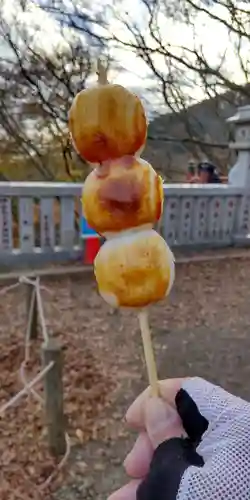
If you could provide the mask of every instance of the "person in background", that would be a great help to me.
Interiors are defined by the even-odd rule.
[[[199,180],[196,173],[196,165],[194,161],[190,161],[188,166],[188,170],[186,178],[186,181],[189,183],[195,183],[199,182]]]
[[[197,175],[198,181],[200,184],[201,180],[201,175],[202,167],[202,163],[199,163],[197,167]]]
[[[188,167],[187,175],[186,177],[186,181],[190,183],[195,175],[195,166],[193,164],[189,164]]]
[[[209,162],[200,162],[198,166],[198,170],[199,182],[205,184],[209,183],[213,184],[217,183],[221,183],[221,180],[217,172],[215,165]]]

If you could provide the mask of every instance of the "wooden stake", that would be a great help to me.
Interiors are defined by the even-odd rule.
[[[151,335],[148,318],[148,312],[146,308],[140,311],[138,316],[139,320],[142,338],[145,358],[148,376],[149,382],[151,389],[152,396],[159,397],[159,388],[157,372],[155,358],[153,348]]]
[[[38,335],[38,313],[35,287],[31,284],[27,283],[27,285],[25,282],[24,286],[26,290],[26,318],[27,324],[29,324],[30,331],[29,332],[29,340],[33,340],[37,339]]]
[[[103,62],[102,61],[100,57],[97,62],[97,66],[98,84],[100,85],[104,85],[108,84],[108,80],[107,76],[108,70],[108,65],[104,66]]]
[[[66,450],[65,425],[65,418],[63,408],[63,393],[62,370],[62,352],[60,344],[54,339],[50,339],[42,346],[43,356],[43,366],[47,366],[51,361],[54,363],[51,369],[46,374],[44,378],[45,406],[45,411],[48,434],[49,447],[52,454],[57,457],[63,455]]]

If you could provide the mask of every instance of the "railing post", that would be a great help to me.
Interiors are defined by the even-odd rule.
[[[235,164],[229,173],[229,183],[233,186],[242,187],[242,196],[238,204],[234,239],[237,244],[246,243],[247,239],[247,236],[250,232],[250,105],[238,108],[236,115],[228,119],[227,121],[234,124],[235,128],[235,142],[229,144],[229,147],[237,152],[237,159]]]
[[[12,218],[11,199],[10,197],[2,196],[1,194],[0,199],[0,252],[11,252],[13,246],[12,225]]]
[[[44,343],[42,347],[42,355],[44,367],[52,362],[53,364],[50,370],[46,374],[44,378],[45,406],[45,415],[47,424],[49,448],[52,454],[57,457],[64,454],[66,450],[65,425],[65,419],[63,407],[63,393],[62,370],[63,361],[62,358],[62,352],[60,344],[56,339],[49,339],[48,342]]]

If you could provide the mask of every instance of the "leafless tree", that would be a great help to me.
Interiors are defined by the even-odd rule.
[[[144,80],[154,99],[165,103],[166,122],[164,128],[156,126],[163,123],[156,119],[149,131],[149,144],[168,144],[168,148],[177,148],[178,142],[191,155],[197,158],[206,157],[225,166],[227,162],[227,144],[230,132],[225,125],[225,119],[235,111],[236,106],[248,103],[250,96],[249,78],[250,66],[249,62],[250,34],[250,7],[248,1],[228,0],[158,0],[135,0],[136,10],[128,11],[127,2],[120,0],[104,3],[99,29],[93,28],[95,15],[93,10],[91,16],[86,15],[85,0],[58,0],[54,3],[47,0],[44,9],[60,18],[77,33],[87,32],[99,46],[107,47],[120,58],[122,50],[135,54],[144,64],[145,71]],[[217,38],[217,48],[209,55],[208,47],[216,43]],[[172,38],[167,32],[173,33],[173,26],[179,35]],[[188,32],[188,42],[185,36]],[[219,39],[222,33],[223,40]]]
[[[97,2],[81,0],[17,0],[25,11],[29,2],[39,3],[42,10],[54,19],[64,41],[63,46],[55,47],[52,55],[40,50],[36,40],[36,30],[18,23],[8,23],[3,16],[0,22],[0,39],[8,48],[8,56],[0,58],[1,83],[0,92],[0,123],[2,131],[1,154],[3,158],[8,150],[14,155],[25,155],[43,178],[50,179],[55,178],[55,165],[64,162],[68,171],[70,161],[65,144],[67,114],[73,95],[84,86],[92,70],[92,59],[101,51],[110,52],[117,67],[122,67],[121,50],[128,51],[143,62],[145,70],[144,80],[149,102],[152,95],[165,104],[166,119],[164,123],[156,117],[149,129],[149,144],[151,148],[165,144],[165,153],[171,165],[171,150],[179,149],[196,158],[207,157],[223,166],[227,164],[227,154],[228,130],[225,126],[225,119],[235,111],[236,106],[248,103],[250,96],[249,76],[250,20],[250,6],[248,1],[226,0],[175,0],[137,0],[137,14],[126,11],[126,2],[122,0],[103,1],[101,7],[97,8]],[[213,44],[217,32],[218,50],[209,55],[208,46]],[[168,33],[176,25],[179,35],[173,39]],[[188,42],[183,37],[188,31]],[[224,38],[223,44],[220,39],[220,32]]]
[[[145,74],[157,83],[159,98],[163,98],[168,112],[172,113],[165,122],[167,128],[163,131],[151,130],[151,140],[159,139],[163,142],[173,143],[177,140],[181,140],[192,155],[200,158],[204,155],[217,162],[223,154],[228,138],[225,120],[235,110],[236,106],[250,103],[250,87],[248,83],[250,74],[250,6],[248,1],[226,0],[184,0],[180,2],[176,0],[138,0],[137,12],[142,14],[135,16],[127,12],[125,4],[123,10],[118,2],[113,5],[113,14],[119,24],[119,29],[114,28],[111,35],[113,45],[131,50],[139,58],[145,63]],[[216,50],[209,54],[208,48],[215,45],[217,40]],[[178,121],[173,127],[173,116],[178,113]],[[166,134],[166,130],[175,130],[176,136]],[[168,30],[172,33],[175,26],[175,36],[173,40],[168,34]]]
[[[55,21],[57,32],[57,44],[51,38],[51,44],[54,44],[53,50],[49,50],[36,40],[39,35],[39,27],[26,22],[20,22],[20,9],[24,10],[30,8],[26,3],[21,4],[21,0],[16,0],[19,11],[15,13],[7,20],[5,15],[0,16],[0,45],[2,49],[0,57],[0,155],[1,159],[0,172],[8,178],[20,177],[19,173],[23,167],[23,178],[28,177],[49,180],[66,176],[74,177],[71,166],[72,162],[72,151],[68,148],[67,137],[67,115],[72,99],[77,91],[85,87],[87,79],[93,71],[92,56],[91,51],[82,36],[68,32],[65,28]],[[84,163],[75,155],[73,159],[80,173],[84,176]]]

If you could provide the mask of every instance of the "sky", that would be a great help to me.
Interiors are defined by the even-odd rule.
[[[196,19],[195,26],[195,35],[196,43],[202,46],[202,50],[208,61],[215,63],[220,60],[220,55],[226,52],[226,63],[228,74],[237,81],[240,82],[242,76],[233,45],[230,41],[227,28],[220,23],[214,21],[205,14],[199,14]],[[164,16],[158,16],[158,26],[162,35],[165,45],[169,44],[176,47],[175,54],[181,54],[179,46],[189,47],[193,47],[194,39],[194,32],[192,27],[182,23],[168,19]],[[143,69],[138,62],[138,58],[132,57],[130,53],[122,53],[121,57],[125,63],[126,67],[132,69],[133,73],[141,74]],[[140,0],[123,0],[124,9],[133,13],[131,20],[138,19],[142,16],[140,8]],[[126,41],[130,39],[122,26],[114,18],[110,27],[115,33]],[[227,11],[220,5],[216,5],[212,10],[215,15],[222,18],[226,18]],[[159,69],[163,69],[164,65],[159,56]],[[249,47],[248,43],[245,52],[245,57],[248,57]],[[121,12],[121,8],[119,3],[119,12]],[[249,12],[250,16],[250,7]]]
[[[28,11],[24,13],[17,8],[17,0],[1,0],[5,16],[8,21],[14,20],[25,24],[36,33],[35,37],[37,48],[44,51],[53,59],[56,49],[65,47],[65,40],[62,36],[57,22],[53,16],[47,13],[37,6],[37,2],[47,2],[52,0],[27,0]],[[232,44],[229,39],[227,29],[220,24],[208,19],[207,15],[199,14],[196,20],[195,29],[196,43],[201,44],[204,53],[209,61],[216,62],[222,53],[226,53],[226,65],[228,73],[235,81],[240,82],[243,77]],[[126,70],[122,72],[111,72],[111,81],[136,89],[143,95],[145,89],[149,83],[147,67],[143,61],[130,51],[114,48],[110,50],[112,54]],[[164,38],[164,43],[175,47],[176,54],[180,54],[180,46],[192,47],[194,34],[193,29],[177,21],[167,20],[165,16],[159,16],[158,25]],[[140,0],[120,0],[118,15],[121,16],[126,11],[134,13],[131,21],[140,22],[141,28],[144,32],[147,39],[148,38],[144,15],[140,5]],[[130,41],[131,37],[122,24],[119,19],[110,17],[110,30],[121,40]],[[200,87],[193,89],[195,99],[199,100],[203,99],[203,91]],[[217,5],[213,12],[220,16],[226,16],[224,9]],[[164,63],[158,55],[155,61],[160,71],[164,71]],[[65,26],[63,35],[69,38],[75,35]],[[98,8],[95,0],[91,0],[91,9]],[[245,51],[245,57],[248,58],[249,45]],[[102,4],[111,2],[113,0],[102,0]]]

